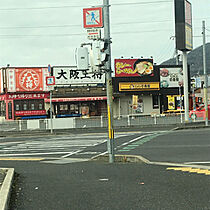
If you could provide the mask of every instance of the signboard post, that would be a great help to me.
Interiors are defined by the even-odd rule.
[[[49,86],[52,87],[50,90],[50,123],[51,121],[50,125],[51,123],[50,129],[51,127],[51,133],[53,133],[53,122],[52,117],[53,119],[52,112],[52,90],[54,86],[55,84],[55,77],[53,76],[48,76],[50,77],[46,77],[46,84],[49,88]]]
[[[99,40],[101,37],[101,30],[97,28],[93,28],[91,29],[87,29],[87,31],[88,39],[93,40]]]
[[[189,101],[188,80],[187,59],[187,51],[191,51],[193,49],[192,28],[192,10],[191,3],[187,0],[175,0],[175,24],[176,44],[176,49],[182,51],[183,53],[183,63],[184,83],[184,91],[185,117],[185,122],[189,122]]]

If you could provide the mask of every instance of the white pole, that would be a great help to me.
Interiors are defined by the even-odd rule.
[[[189,121],[189,93],[188,89],[189,91],[188,82],[188,72],[187,57],[187,51],[183,51],[183,66],[184,82],[184,100],[185,116],[185,122],[188,123]]]
[[[180,113],[181,119],[181,123],[183,123],[182,110],[182,95],[181,91],[182,93],[181,89],[181,85],[179,85],[179,89],[180,101]]]
[[[50,122],[51,126],[50,125],[51,129],[51,135],[53,132],[53,123],[52,116],[53,118],[52,113],[52,90],[50,90],[50,120],[51,124]]]

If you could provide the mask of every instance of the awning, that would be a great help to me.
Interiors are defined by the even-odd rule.
[[[103,100],[107,100],[107,97],[103,96],[102,97],[98,96],[100,97],[84,97],[68,98],[52,98],[52,102],[65,102],[80,101],[96,101]],[[48,98],[46,99],[45,100],[46,103],[50,103],[50,99]]]

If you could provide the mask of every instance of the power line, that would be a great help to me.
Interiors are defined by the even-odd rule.
[[[61,28],[76,27],[80,27],[83,25],[81,24],[66,24],[62,25],[51,25],[41,26],[43,25],[39,26],[0,26],[0,29],[25,29],[42,28]],[[173,22],[173,19],[169,20],[170,19],[166,19],[164,20],[155,20],[149,21],[151,20],[145,21],[136,21],[124,22],[112,23],[112,25],[122,25],[139,24],[149,24],[158,23]],[[204,19],[202,18],[194,18],[197,20]],[[206,19],[210,19],[210,17],[206,17]],[[193,27],[196,28],[201,28],[199,27]]]
[[[206,31],[210,32],[210,29],[206,28]]]
[[[16,8],[1,8],[0,11],[9,11],[26,10],[35,10],[52,9],[56,9],[73,8],[77,8],[79,7],[80,8],[85,6],[83,5],[67,5],[63,6],[48,6],[38,7],[18,8],[14,7]],[[160,0],[158,1],[154,1],[146,2],[148,1],[142,2],[125,3],[121,3],[111,4],[112,7],[112,5],[114,6],[118,6],[135,5],[139,5],[143,4],[142,5],[148,4],[165,3],[170,3],[168,2],[172,3],[172,1],[170,0],[164,0],[160,1]],[[92,5],[89,5],[90,8],[91,6],[92,8]],[[88,4],[87,6],[84,7],[89,7],[88,6]]]
[[[144,2],[140,2],[128,3],[124,3],[110,4],[112,5],[116,6],[114,5],[121,6],[132,5],[136,5],[143,4],[141,5],[145,4],[149,4],[164,3],[172,3],[172,1],[168,0],[165,0],[161,1],[156,1]]]

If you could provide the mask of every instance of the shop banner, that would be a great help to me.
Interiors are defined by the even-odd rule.
[[[147,91],[158,90],[160,89],[159,84],[158,82],[143,83],[141,82],[121,82],[123,83],[119,83],[119,91]]]
[[[16,68],[12,69],[8,69],[7,72],[8,88],[8,92],[31,92],[44,91],[48,91],[48,89],[45,83],[47,75],[48,77],[49,75],[48,68]]]
[[[30,111],[31,110],[27,111],[15,111],[15,116],[29,116],[34,115],[32,116],[39,115],[45,115],[46,114],[46,110],[36,110]]]
[[[163,88],[172,88],[179,87],[183,86],[183,71],[181,67],[168,67],[166,68],[160,68],[160,87]]]
[[[29,94],[25,93],[24,94],[18,93],[20,94],[16,93],[18,94],[7,94],[7,100],[16,100],[31,99],[45,99],[49,97],[49,93],[31,93],[33,94],[27,93]]]
[[[3,93],[3,71],[4,70],[0,69],[0,94]]]
[[[171,110],[175,110],[175,96],[167,96],[168,98],[168,109]]]
[[[153,59],[115,59],[115,77],[154,77],[156,73],[154,69],[153,63]]]
[[[78,70],[74,68],[70,67],[53,67],[53,76],[55,76],[55,85],[66,85],[85,84],[104,84],[105,82],[105,75],[104,73],[96,72],[98,73],[93,73],[86,70]]]

